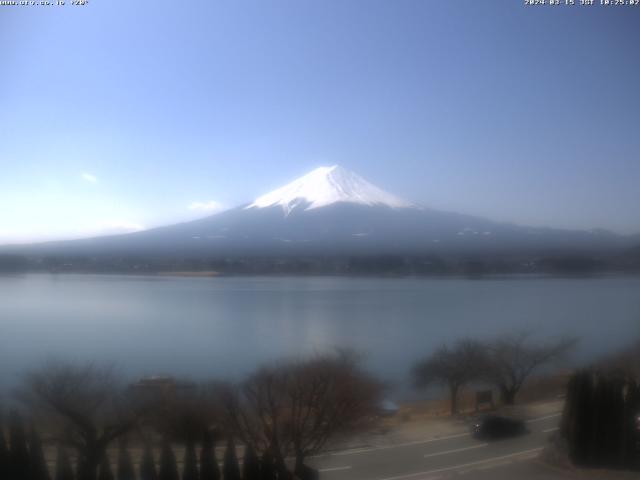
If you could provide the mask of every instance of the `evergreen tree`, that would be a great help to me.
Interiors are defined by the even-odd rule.
[[[628,468],[640,470],[640,455],[637,450],[637,416],[640,411],[640,384],[634,380],[629,383],[629,388],[627,393],[625,409],[627,413],[626,434],[626,445],[624,459],[624,464]]]
[[[21,417],[17,412],[12,412],[9,423],[9,442],[10,446],[9,459],[9,478],[12,480],[29,480],[29,455],[25,433]]]
[[[623,464],[624,452],[624,446],[625,422],[624,413],[625,403],[624,399],[625,383],[621,378],[613,378],[610,387],[610,392],[609,405],[611,409],[607,435],[610,440],[608,456],[607,460],[611,466],[620,466]]]
[[[74,480],[74,476],[73,471],[70,460],[66,451],[62,446],[58,446],[57,450],[56,467],[55,473],[54,480]]]
[[[224,457],[223,468],[223,476],[224,480],[241,480],[240,470],[238,461],[233,440],[229,439],[227,443],[226,449]]]
[[[635,430],[636,415],[640,407],[640,392],[635,381],[610,374],[595,374],[589,371],[582,371],[573,375],[568,384],[566,403],[560,431],[568,443],[570,458],[574,464],[602,468],[632,468],[639,466],[640,456],[636,450],[637,434]]]
[[[117,480],[135,480],[135,472],[131,456],[128,450],[126,441],[122,440],[119,444],[118,454],[117,475]]]
[[[160,461],[159,480],[179,480],[179,476],[177,466],[176,459],[170,444],[168,440],[164,440],[162,447]]]
[[[200,456],[200,480],[220,480],[220,472],[216,457],[215,448],[215,443],[210,432],[206,432],[204,436]]]
[[[243,465],[243,480],[260,480],[260,461],[252,445],[248,445],[245,451]]]
[[[623,463],[627,468],[636,469],[640,469],[640,455],[637,451],[637,416],[640,409],[640,384],[633,380],[629,382],[627,394],[625,401],[625,416],[626,420],[625,439]]]
[[[276,476],[275,475],[274,459],[270,449],[267,449],[263,454],[261,461],[261,469],[260,467],[261,475],[261,480],[275,480]]]
[[[30,459],[30,480],[50,480],[50,476],[43,450],[41,439],[36,429],[32,426],[30,433],[29,443]]]
[[[592,463],[597,466],[608,467],[613,466],[613,458],[619,433],[616,428],[615,422],[616,414],[615,410],[616,406],[616,383],[614,379],[604,375],[600,375],[597,392],[597,404],[595,409],[592,414],[596,417],[597,421],[595,449],[591,453]]]
[[[183,471],[182,480],[198,480],[198,475],[197,458],[194,444],[192,440],[188,440],[185,449],[185,454],[183,464]]]
[[[563,433],[569,444],[569,454],[572,461],[577,464],[585,464],[589,457],[590,444],[595,424],[592,414],[593,392],[593,376],[591,372],[587,371],[580,371],[573,375],[569,382],[564,417],[562,425]]]
[[[115,478],[112,469],[110,460],[107,453],[105,452],[100,463],[99,468],[98,480],[115,480]]]
[[[143,455],[140,466],[140,480],[158,480],[158,476],[152,450],[148,442],[145,446]]]
[[[1,413],[0,416],[0,478],[8,478],[8,467],[9,455],[8,448],[4,436],[4,426],[2,420]]]

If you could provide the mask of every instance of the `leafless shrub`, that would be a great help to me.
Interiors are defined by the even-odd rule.
[[[245,382],[236,389],[230,389],[225,394],[225,404],[231,428],[246,441],[263,451],[268,450],[274,455],[278,468],[283,469],[285,455],[295,455],[297,468],[301,468],[306,457],[322,450],[331,440],[352,434],[370,425],[375,419],[382,389],[381,384],[360,369],[356,357],[342,352],[331,355],[321,355],[306,360],[285,362],[258,370]]]

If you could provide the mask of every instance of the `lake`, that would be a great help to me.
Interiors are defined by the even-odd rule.
[[[410,365],[442,343],[464,336],[487,338],[497,334],[530,330],[540,337],[579,335],[581,340],[574,357],[578,362],[591,359],[640,337],[640,277],[577,278],[513,277],[478,279],[442,278],[256,277],[230,277],[196,278],[151,276],[29,274],[18,276],[0,276],[0,380],[5,386],[15,384],[22,372],[52,357],[114,363],[133,378],[145,374],[170,374],[194,378],[237,378],[267,360],[328,350],[340,345],[354,347],[365,353],[367,367],[402,389],[408,384]]]

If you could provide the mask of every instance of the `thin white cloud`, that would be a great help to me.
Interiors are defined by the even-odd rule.
[[[213,200],[206,202],[195,202],[191,203],[188,207],[189,210],[207,212],[211,213],[223,211],[224,207],[221,203]]]
[[[81,178],[86,181],[90,183],[95,183],[99,180],[98,179],[95,175],[85,172],[81,174]]]

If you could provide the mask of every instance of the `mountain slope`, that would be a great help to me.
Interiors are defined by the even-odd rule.
[[[628,246],[628,238],[601,231],[591,232],[526,227],[499,223],[477,217],[423,208],[386,192],[354,173],[340,167],[335,166],[320,168],[245,205],[203,219],[131,234],[17,247],[11,250],[34,255],[142,256],[211,257],[303,255],[418,254],[540,252],[558,251],[569,252],[592,252]]]

